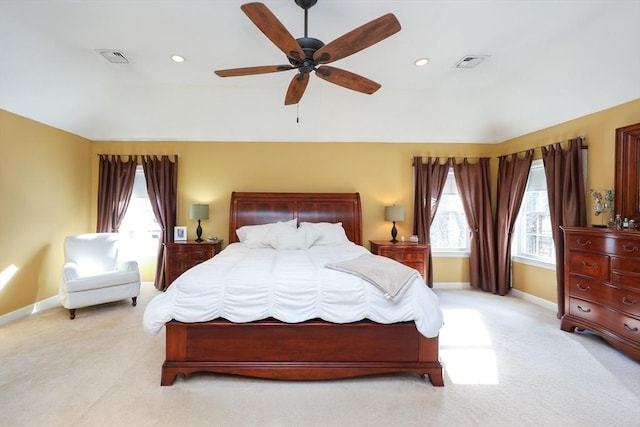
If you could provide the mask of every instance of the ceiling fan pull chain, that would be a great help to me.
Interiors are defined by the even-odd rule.
[[[299,123],[299,103],[296,103],[296,123]]]

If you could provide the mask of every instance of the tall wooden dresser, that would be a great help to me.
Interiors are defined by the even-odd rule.
[[[618,231],[609,229],[566,227],[564,231],[565,241],[565,313],[561,322],[561,329],[570,332],[576,329],[586,329],[600,336],[613,346],[640,363],[640,232],[625,230]]]

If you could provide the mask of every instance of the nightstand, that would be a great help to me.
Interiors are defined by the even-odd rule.
[[[388,241],[369,241],[372,253],[378,255],[387,257],[395,260],[407,266],[418,270],[424,279],[426,278],[427,268],[428,264],[427,259],[427,253],[428,245],[422,243],[400,242],[395,243]]]
[[[165,270],[167,289],[177,277],[190,268],[198,264],[211,258],[221,251],[222,240],[210,241],[205,241],[201,242],[190,241],[167,243],[164,244],[166,250],[165,255],[166,257]]]

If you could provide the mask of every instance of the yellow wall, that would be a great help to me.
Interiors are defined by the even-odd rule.
[[[498,144],[456,144],[436,143],[414,144],[388,143],[257,143],[193,142],[94,142],[0,110],[0,272],[13,263],[19,270],[0,292],[0,316],[57,294],[62,261],[62,242],[65,235],[95,231],[98,169],[97,154],[179,154],[178,224],[188,226],[188,238],[194,238],[196,222],[188,220],[188,208],[191,203],[209,203],[211,207],[210,219],[203,222],[204,234],[228,238],[229,194],[233,191],[359,191],[363,204],[364,240],[389,238],[390,224],[383,221],[383,205],[393,203],[405,205],[406,220],[398,225],[400,235],[409,236],[412,231],[412,155],[494,157],[583,135],[589,144],[588,188],[613,188],[615,128],[640,122],[640,99],[631,102]],[[516,264],[514,268],[514,287],[550,301],[556,301],[554,271]],[[434,281],[439,282],[468,282],[468,261],[463,258],[434,258]],[[154,269],[143,265],[143,280],[151,282]],[[492,162],[493,190],[495,194],[497,159]]]
[[[88,231],[90,227],[91,168],[88,161],[91,153],[91,141],[19,116],[0,110],[0,273],[12,265],[18,268],[17,272],[0,290],[0,315],[28,306],[57,294],[63,260],[62,243],[66,235]]]

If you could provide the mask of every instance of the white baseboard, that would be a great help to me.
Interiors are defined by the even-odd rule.
[[[51,297],[14,311],[0,316],[0,326],[14,321],[20,318],[28,316],[47,309],[60,306],[60,299],[58,295]]]
[[[532,295],[516,289],[512,288],[509,293],[516,297],[521,298],[548,310],[555,312],[557,312],[557,304],[539,297]]]
[[[14,321],[20,318],[28,316],[50,308],[52,308],[60,306],[60,299],[58,295],[54,296],[6,314],[0,316],[0,326]],[[141,286],[153,286],[153,282],[141,282]]]
[[[434,282],[433,285],[433,289],[452,290],[467,289],[471,289],[470,287],[470,283],[468,282]]]
[[[514,297],[521,298],[539,306],[554,312],[557,312],[557,304],[539,297],[512,288],[509,293]],[[438,290],[471,290],[469,282],[434,282],[433,289]]]

